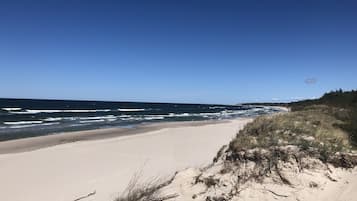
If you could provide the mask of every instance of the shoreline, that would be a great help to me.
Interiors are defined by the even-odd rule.
[[[103,128],[88,130],[68,132],[55,133],[47,135],[4,141],[0,141],[0,155],[5,154],[21,153],[40,149],[59,145],[83,141],[87,141],[107,139],[127,136],[144,134],[149,132],[163,129],[168,128],[172,128],[192,126],[200,126],[212,124],[216,124],[223,123],[238,119],[253,119],[251,118],[234,118],[236,119],[224,120],[214,120],[192,121],[184,121],[164,122],[148,123],[136,125],[135,127],[129,128],[121,127]]]

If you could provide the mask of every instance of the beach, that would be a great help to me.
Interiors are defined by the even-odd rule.
[[[134,129],[114,128],[90,131],[83,131],[9,141],[0,143],[0,190],[0,200],[15,201],[31,200],[42,201],[72,201],[90,194],[90,196],[82,200],[111,201],[123,191],[133,175],[140,174],[143,180],[156,177],[170,178],[175,172],[190,167],[202,167],[210,163],[222,145],[227,144],[244,125],[252,120],[251,117],[231,120],[153,124]]]

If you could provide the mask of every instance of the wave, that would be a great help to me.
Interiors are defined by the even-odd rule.
[[[87,123],[92,123],[103,122],[106,120],[102,119],[99,119],[95,120],[88,120],[80,121],[78,122],[84,124]]]
[[[108,116],[103,116],[87,117],[79,117],[79,119],[83,121],[84,119],[84,121],[89,120],[89,121],[92,120],[101,120],[112,121],[116,121],[117,119],[117,117],[113,115],[106,115]]]
[[[132,109],[126,108],[128,109],[123,108],[119,108],[118,111],[125,112],[133,112],[140,111],[144,111],[147,109],[137,108],[139,109],[133,108]]]
[[[22,108],[0,108],[3,110],[9,111],[13,111],[22,110]]]
[[[88,120],[103,119],[112,119],[117,117],[113,115],[108,115],[106,116],[100,116],[86,117],[79,117],[79,119],[84,120]]]
[[[53,123],[49,123],[35,124],[19,125],[9,126],[9,128],[15,129],[24,128],[38,126],[46,126],[55,125],[59,124],[59,122],[55,122]]]
[[[87,113],[104,112],[108,112],[112,111],[109,109],[105,109],[89,110],[39,110],[27,109],[24,111],[10,111],[10,113],[15,114],[30,114],[47,113]]]
[[[118,117],[122,118],[131,117],[131,115],[121,115]]]
[[[42,121],[18,121],[16,122],[3,122],[3,124],[8,125],[21,125],[28,124],[26,125],[31,124],[40,124],[44,122]]]
[[[22,125],[10,126],[9,128],[13,129],[17,129],[22,128],[33,127],[37,125],[31,124],[29,125]]]
[[[120,120],[127,121],[141,121],[144,119],[141,117],[127,117],[125,118],[120,118]]]
[[[108,115],[106,116],[102,116],[86,117],[79,117],[78,119],[80,120],[79,123],[92,123],[108,121],[110,122],[112,121],[116,121],[117,119],[117,117],[113,115]]]
[[[166,118],[162,116],[152,116],[150,117],[144,117],[145,120],[161,120]]]
[[[52,123],[48,123],[38,124],[41,126],[46,126],[53,125],[57,125],[61,123],[59,122],[54,122]]]
[[[50,117],[42,120],[45,121],[51,121],[49,122],[54,121],[60,121],[64,118],[57,117],[59,118]]]
[[[213,106],[209,107],[209,109],[225,109],[227,107],[221,106]]]
[[[49,117],[45,119],[40,119],[43,121],[30,121],[8,122],[4,122],[5,125],[23,125],[36,124],[40,124],[44,122],[54,122],[63,120],[72,121],[77,121],[82,124],[84,123],[88,123],[105,122],[103,121],[111,122],[116,121],[119,119],[123,121],[132,121],[155,120],[161,120],[167,118],[173,118],[196,117],[200,117],[212,119],[213,118],[229,118],[237,116],[247,116],[252,115],[258,112],[262,112],[263,108],[255,108],[251,110],[226,110],[218,112],[196,113],[175,113],[152,115],[122,115],[118,116],[112,115],[100,116],[78,117]],[[124,110],[137,111],[141,111],[145,109],[126,109]],[[79,110],[70,110],[73,111],[77,111]],[[51,110],[52,113],[55,110]],[[84,111],[84,110],[80,110],[80,111]],[[44,111],[47,112],[47,110]],[[63,111],[65,110],[60,110]]]
[[[180,113],[178,114],[174,113],[170,113],[169,112],[168,117],[183,117],[192,116],[192,114],[186,113]]]

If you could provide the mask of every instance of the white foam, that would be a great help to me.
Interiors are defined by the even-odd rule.
[[[217,112],[215,113],[200,113],[196,116],[218,116],[222,113]]]
[[[20,128],[33,127],[37,125],[32,124],[30,125],[22,125],[10,126],[9,128],[15,129]]]
[[[192,116],[195,114],[184,113],[178,114],[172,113],[168,113],[170,114],[166,116],[171,117],[183,117]]]
[[[47,123],[39,124],[37,125],[42,126],[57,125],[61,123],[60,122],[55,122],[51,123]]]
[[[227,107],[221,106],[213,106],[209,107],[209,109],[225,109]]]
[[[61,112],[77,113],[84,113],[99,112],[108,112],[112,110],[108,109],[99,109],[97,110],[61,110]]]
[[[184,117],[193,116],[196,114],[190,113],[183,113],[179,114],[175,114],[174,116],[177,117]]]
[[[162,116],[152,116],[150,117],[144,117],[145,120],[160,120],[165,118]]]
[[[97,120],[90,120],[80,121],[78,122],[83,124],[84,123],[91,123],[102,122],[106,121],[103,119],[99,119]]]
[[[67,120],[71,120],[72,121],[78,119],[80,117],[65,117],[62,119]]]
[[[127,118],[132,116],[130,115],[121,115],[118,117],[123,118]]]
[[[223,117],[227,117],[237,115],[241,115],[247,113],[247,111],[243,110],[223,110],[225,111],[210,113],[180,113],[182,114],[169,113],[168,115],[164,115],[162,116],[169,117],[185,117],[189,116],[196,117],[200,117],[211,118],[216,117],[218,118]]]
[[[36,114],[34,113],[30,113],[27,111],[17,111],[19,112],[10,111],[11,114]]]
[[[64,118],[59,118],[61,117],[57,118],[50,117],[43,120],[46,121],[59,121],[63,119]]]
[[[10,111],[15,111],[23,109],[21,108],[0,108],[3,110]]]
[[[129,117],[127,118],[119,118],[124,121],[129,121],[133,120],[134,121],[139,121],[144,119],[140,117]]]
[[[27,109],[24,111],[10,111],[10,113],[15,114],[30,114],[47,113],[86,113],[103,112],[107,112],[111,111],[110,109],[106,109],[90,110],[39,110]]]
[[[129,109],[122,108],[119,108],[118,111],[125,112],[133,112],[140,111],[144,111],[147,109],[140,109],[142,108],[134,109],[136,108],[131,109],[127,108]]]
[[[16,122],[4,122],[5,125],[21,125],[28,124],[26,125],[31,124],[40,124],[44,122],[42,121],[20,121]]]
[[[174,117],[175,115],[175,113],[169,113],[168,117]]]
[[[37,124],[33,124],[19,125],[9,126],[8,128],[16,129],[23,128],[38,126],[47,126],[61,124],[58,122],[52,122],[54,123],[49,123]]]
[[[88,117],[81,117],[78,119],[85,120],[91,120],[106,119],[113,119],[117,118],[113,115],[108,115],[106,116],[102,116]]]
[[[57,113],[62,111],[60,110],[32,110],[28,109],[30,110],[25,110],[29,113],[34,113],[32,114],[41,113]]]

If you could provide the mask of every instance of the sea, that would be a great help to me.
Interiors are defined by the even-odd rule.
[[[159,103],[133,102],[84,101],[64,100],[14,99],[0,99],[0,141],[4,141],[16,139],[74,131],[89,130],[102,128],[119,127],[134,128],[139,125],[157,122],[194,121],[209,120],[215,120],[230,119],[242,117],[252,117],[264,114],[269,114],[279,112],[278,108],[263,106],[235,105],[199,104]]]

